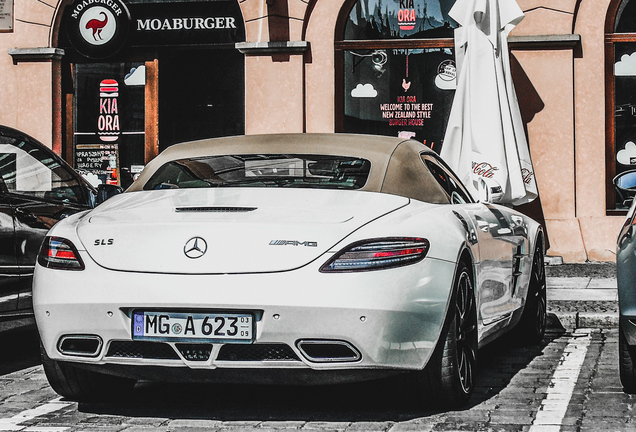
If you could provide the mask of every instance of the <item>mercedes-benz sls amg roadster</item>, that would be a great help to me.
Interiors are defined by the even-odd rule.
[[[333,383],[411,373],[409,380],[451,407],[465,404],[473,391],[478,348],[513,328],[527,343],[539,343],[545,331],[546,303],[543,231],[537,222],[507,207],[474,200],[439,156],[420,142],[398,138],[337,134],[291,134],[219,138],[174,145],[151,161],[129,189],[92,210],[67,217],[52,228],[41,247],[34,279],[34,309],[42,344],[43,365],[50,384],[60,395],[77,400],[103,398],[135,385],[136,380],[290,384]]]

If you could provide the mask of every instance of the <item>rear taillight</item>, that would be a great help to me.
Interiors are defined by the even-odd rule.
[[[321,272],[365,271],[403,266],[421,261],[426,255],[429,249],[429,241],[422,238],[409,238],[391,238],[367,240],[354,243],[338,253],[321,268]]]
[[[47,236],[44,241],[38,256],[38,262],[41,266],[52,269],[71,270],[84,270],[85,267],[75,246],[67,239],[59,237],[51,237]]]

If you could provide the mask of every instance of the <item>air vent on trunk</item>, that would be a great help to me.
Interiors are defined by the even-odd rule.
[[[248,212],[253,211],[257,209],[256,207],[233,207],[217,206],[212,207],[179,207],[175,208],[175,212],[218,212],[222,213],[235,212]]]

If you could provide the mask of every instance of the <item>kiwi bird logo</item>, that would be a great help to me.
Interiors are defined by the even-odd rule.
[[[108,21],[108,18],[105,12],[100,12],[100,15],[103,15],[104,19],[102,20],[96,19],[92,19],[88,21],[86,25],[86,29],[92,29],[93,38],[97,41],[98,36],[100,40],[102,39],[101,34],[102,30],[106,25]]]

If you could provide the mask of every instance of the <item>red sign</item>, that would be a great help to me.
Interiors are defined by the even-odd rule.
[[[116,141],[119,137],[120,133],[120,125],[117,100],[119,93],[118,81],[111,79],[106,79],[101,81],[100,86],[100,97],[98,123],[98,134],[101,141],[110,142]]]
[[[414,0],[399,0],[400,8],[398,11],[398,24],[401,30],[413,30],[416,24],[416,18],[414,4]]]

